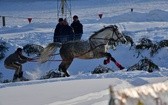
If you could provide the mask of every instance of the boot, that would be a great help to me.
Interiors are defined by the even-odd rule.
[[[18,75],[16,74],[14,74],[12,82],[16,82],[18,78]]]
[[[21,80],[19,81],[27,81],[29,80],[24,77],[23,78],[23,74],[22,70],[19,74],[19,77],[17,77]]]

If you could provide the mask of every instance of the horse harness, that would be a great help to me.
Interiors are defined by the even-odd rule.
[[[88,40],[91,42],[90,45],[91,48],[89,50],[78,56],[74,56],[77,57],[79,57],[84,55],[98,48],[99,47],[106,45],[107,44],[100,44],[95,46],[92,40]],[[115,32],[116,28],[113,29],[112,37],[114,34],[114,32],[117,36],[117,38],[118,39],[116,40],[112,38],[108,39],[104,38],[91,38],[93,39],[106,40],[108,40],[108,43],[111,41],[117,41],[119,38],[120,40],[123,36],[120,37],[116,34],[116,30]]]
[[[84,55],[96,49],[99,47],[106,45],[106,44],[100,44],[95,46],[92,40],[89,40],[91,43],[90,43],[90,49],[89,50],[81,54],[81,55],[78,56],[75,56],[75,57],[79,57]],[[106,39],[106,38],[92,38],[92,39],[98,39],[98,40],[108,40],[108,44],[110,41],[117,41],[118,39],[121,39],[123,36],[120,37],[116,34],[116,31],[115,31],[116,29],[113,29],[112,37],[114,33],[117,35],[117,40],[115,40],[115,39],[111,38],[110,39]],[[65,60],[51,60],[51,61],[65,61]],[[53,54],[49,56],[59,55],[59,54]],[[100,52],[101,53],[101,52]],[[67,60],[66,60],[67,61]]]
[[[112,38],[109,39],[105,38],[91,38],[93,39],[104,40],[108,40],[109,42],[112,41],[117,41],[117,40],[122,38],[124,36],[119,37],[118,34],[116,34],[116,30],[115,32],[116,29],[113,29],[112,37],[114,34],[115,33],[117,36],[117,39],[116,40]],[[90,41],[92,42],[91,39]]]
[[[120,37],[116,34],[116,31],[115,31],[116,29],[113,29],[112,37],[114,35],[114,32],[116,34],[117,38],[116,40],[112,38],[108,39],[107,38],[92,38],[92,39],[98,39],[98,40],[107,40],[108,41],[108,44],[110,41],[114,41],[114,42],[117,41],[118,39],[121,39],[123,36]],[[96,46],[94,44],[92,40],[89,40],[91,43],[90,43],[91,49],[90,49],[91,51],[97,48],[96,48],[107,44],[101,44]],[[92,50],[91,49],[92,49]]]

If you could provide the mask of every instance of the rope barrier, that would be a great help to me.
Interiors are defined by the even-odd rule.
[[[78,56],[75,57],[78,57],[82,56],[88,53],[93,50],[94,50],[99,47],[104,45],[106,44],[101,44],[97,46],[94,47],[96,48],[92,48],[82,54]],[[35,60],[40,59],[37,57],[33,57],[35,58],[31,58],[33,59],[29,62],[39,62]],[[70,61],[68,60],[46,60],[49,61]],[[59,53],[55,54],[48,55],[51,56],[59,55]]]
[[[48,61],[52,61],[50,62],[54,61],[52,62],[57,61],[64,61],[62,60],[46,60]],[[39,62],[36,60],[30,60],[32,61],[28,61],[31,62]]]
[[[3,15],[4,16],[0,16],[1,17],[5,16],[4,17],[12,18],[25,19],[29,18],[36,19],[58,19],[56,18],[43,18],[33,17],[29,16],[31,17],[25,17],[15,16]]]
[[[107,15],[112,13],[114,15],[120,13],[129,13],[126,11],[135,12],[133,11],[138,11],[142,12],[144,9],[144,11],[151,10],[150,8],[146,8],[146,9],[136,7],[130,6],[130,8],[124,8],[123,10],[123,8],[119,10],[111,10],[109,11],[111,12],[107,11],[100,14],[104,15],[102,14]],[[4,15],[0,15],[0,19],[1,17],[14,18],[23,19],[27,19],[30,24],[33,19],[34,19],[38,20],[36,19],[42,20],[40,19],[47,20],[51,20],[49,19],[54,20],[59,19],[55,17],[36,17],[28,16],[30,17],[16,16]],[[97,15],[100,17],[99,14],[100,16],[99,12],[98,14],[93,13],[92,15],[94,16]],[[164,20],[162,19],[161,19],[159,15],[157,16],[157,14],[155,15],[161,20]],[[45,12],[45,14],[48,13],[52,13],[53,12],[54,14],[54,11],[50,12]],[[2,22],[4,23],[3,26],[5,26],[5,20]]]
[[[0,17],[5,16],[3,17],[13,18],[26,19],[31,17],[32,19],[58,19],[56,18],[48,18],[42,17],[44,18],[40,17],[32,17],[33,16],[27,17],[15,16],[5,15],[1,15]],[[119,10],[113,10],[110,12],[114,13],[118,13],[122,11],[122,12],[125,11],[130,10],[131,12],[131,9],[136,9],[145,10],[147,9],[135,8],[129,7],[131,8],[127,8]],[[111,14],[107,12],[106,12],[105,14]],[[50,13],[52,12],[48,12],[46,13]],[[96,13],[96,15],[97,15],[97,14]]]

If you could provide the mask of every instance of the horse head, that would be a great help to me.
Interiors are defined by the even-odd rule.
[[[126,43],[127,41],[124,34],[120,32],[117,26],[115,24],[113,27],[113,32],[112,37],[110,41],[113,41],[117,43]]]
[[[116,25],[110,25],[108,26],[103,28],[99,30],[92,35],[90,36],[89,40],[92,41],[96,42],[100,42],[104,44],[108,44],[114,46],[117,44],[115,43],[121,43],[119,42],[123,43],[127,42],[127,41],[124,35],[121,33]]]

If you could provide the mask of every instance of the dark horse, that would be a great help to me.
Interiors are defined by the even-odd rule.
[[[114,44],[119,42],[124,43],[126,42],[125,36],[121,34],[123,33],[120,33],[117,26],[115,25],[110,25],[99,30],[90,36],[89,40],[83,41],[71,41],[63,44],[57,43],[50,43],[41,53],[41,55],[38,61],[42,63],[47,61],[56,50],[60,47],[60,55],[62,59],[62,61],[60,65],[58,70],[63,72],[65,75],[66,76],[70,76],[67,71],[68,68],[72,62],[74,58],[85,59],[90,59],[106,57],[108,59],[104,60],[104,64],[106,64],[110,62],[110,60],[114,62],[120,69],[124,69],[111,55],[110,53],[107,53],[109,47],[108,43],[112,41],[114,42]]]

